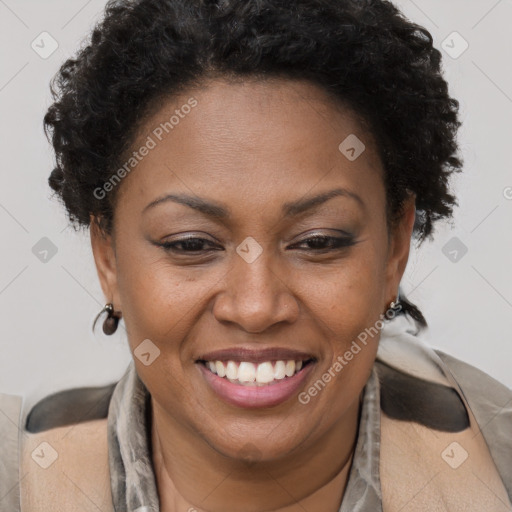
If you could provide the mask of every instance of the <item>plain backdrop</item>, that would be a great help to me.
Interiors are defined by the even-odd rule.
[[[123,327],[113,337],[104,336],[99,325],[95,335],[90,329],[94,318],[105,303],[93,262],[88,233],[78,234],[69,226],[63,209],[51,193],[47,180],[55,159],[43,132],[43,115],[51,102],[48,82],[65,60],[72,56],[95,22],[100,19],[106,1],[34,0],[0,0],[1,67],[0,72],[1,149],[0,228],[2,242],[0,256],[0,392],[23,395],[29,404],[51,392],[75,386],[102,385],[119,379],[131,358]],[[512,0],[401,0],[396,3],[407,17],[429,29],[443,55],[445,76],[450,85],[450,94],[460,101],[462,126],[459,138],[465,169],[451,184],[460,201],[453,222],[438,225],[434,242],[426,242],[417,250],[414,245],[402,285],[409,298],[421,308],[431,327],[421,335],[428,343],[478,367],[512,388],[512,281],[511,262],[512,240],[512,76],[510,55],[512,48]],[[44,262],[40,250],[49,250]]]

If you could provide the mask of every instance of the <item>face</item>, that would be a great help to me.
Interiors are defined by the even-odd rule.
[[[154,407],[219,453],[236,459],[249,444],[265,459],[275,459],[316,442],[341,421],[360,396],[376,356],[378,334],[362,342],[361,333],[375,325],[395,297],[407,261],[414,216],[414,201],[410,200],[397,227],[388,232],[383,169],[371,136],[348,110],[336,106],[313,84],[280,80],[234,84],[218,80],[164,103],[142,128],[133,149],[152,146],[118,186],[112,237],[103,238],[95,228],[91,229],[92,244],[103,292],[123,315],[138,374],[151,394]],[[352,133],[364,143],[366,149],[355,159],[338,147]],[[256,372],[259,384],[240,381],[253,379]],[[175,114],[173,125],[161,126]],[[233,378],[222,377],[223,369]]]

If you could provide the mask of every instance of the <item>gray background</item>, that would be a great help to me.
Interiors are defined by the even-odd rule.
[[[120,378],[131,358],[123,327],[112,337],[104,336],[100,325],[95,336],[91,331],[92,320],[105,303],[93,263],[88,234],[77,234],[67,224],[63,209],[51,196],[47,181],[54,158],[42,129],[42,116],[51,102],[48,83],[63,61],[72,55],[93,24],[100,19],[105,0],[75,2],[59,0],[31,1],[0,0],[0,35],[2,63],[0,70],[1,151],[0,230],[2,237],[0,284],[0,392],[24,395],[29,404],[50,392],[74,386],[106,384]],[[438,226],[435,241],[413,249],[402,285],[409,298],[421,308],[431,326],[422,336],[428,343],[475,365],[512,388],[512,274],[510,267],[512,244],[512,199],[511,134],[512,94],[511,49],[512,0],[421,0],[395,2],[407,17],[429,29],[443,54],[445,74],[452,95],[460,101],[462,125],[459,138],[466,169],[452,182],[460,203],[453,223]],[[39,54],[51,49],[51,40],[40,33],[47,31],[59,46],[47,59]],[[461,56],[463,40],[451,34],[456,30],[470,46]],[[49,244],[49,238],[57,253],[40,253]],[[30,44],[39,45],[38,54]]]

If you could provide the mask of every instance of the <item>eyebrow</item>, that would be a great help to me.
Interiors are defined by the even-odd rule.
[[[142,211],[142,214],[160,204],[170,201],[187,206],[206,215],[206,216],[222,220],[229,217],[229,211],[223,207],[212,202],[193,196],[182,194],[167,194],[149,203]],[[312,197],[302,198],[296,201],[285,203],[282,208],[283,216],[288,217],[297,216],[322,204],[335,197],[345,197],[354,199],[364,208],[365,204],[361,197],[355,193],[343,188],[338,188]]]

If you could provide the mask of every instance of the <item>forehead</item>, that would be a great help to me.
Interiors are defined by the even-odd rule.
[[[333,101],[318,87],[308,82],[274,79],[275,80],[234,82],[215,80],[162,102],[141,127],[131,150],[139,154],[126,168],[130,170],[120,184],[119,203],[129,198],[131,209],[140,211],[159,194],[176,190],[213,198],[222,198],[233,203],[248,200],[271,202],[275,199],[284,202],[305,194],[317,187],[341,186],[371,195],[382,192],[382,169],[373,137],[351,110]],[[349,158],[351,147],[362,153],[355,159]]]

